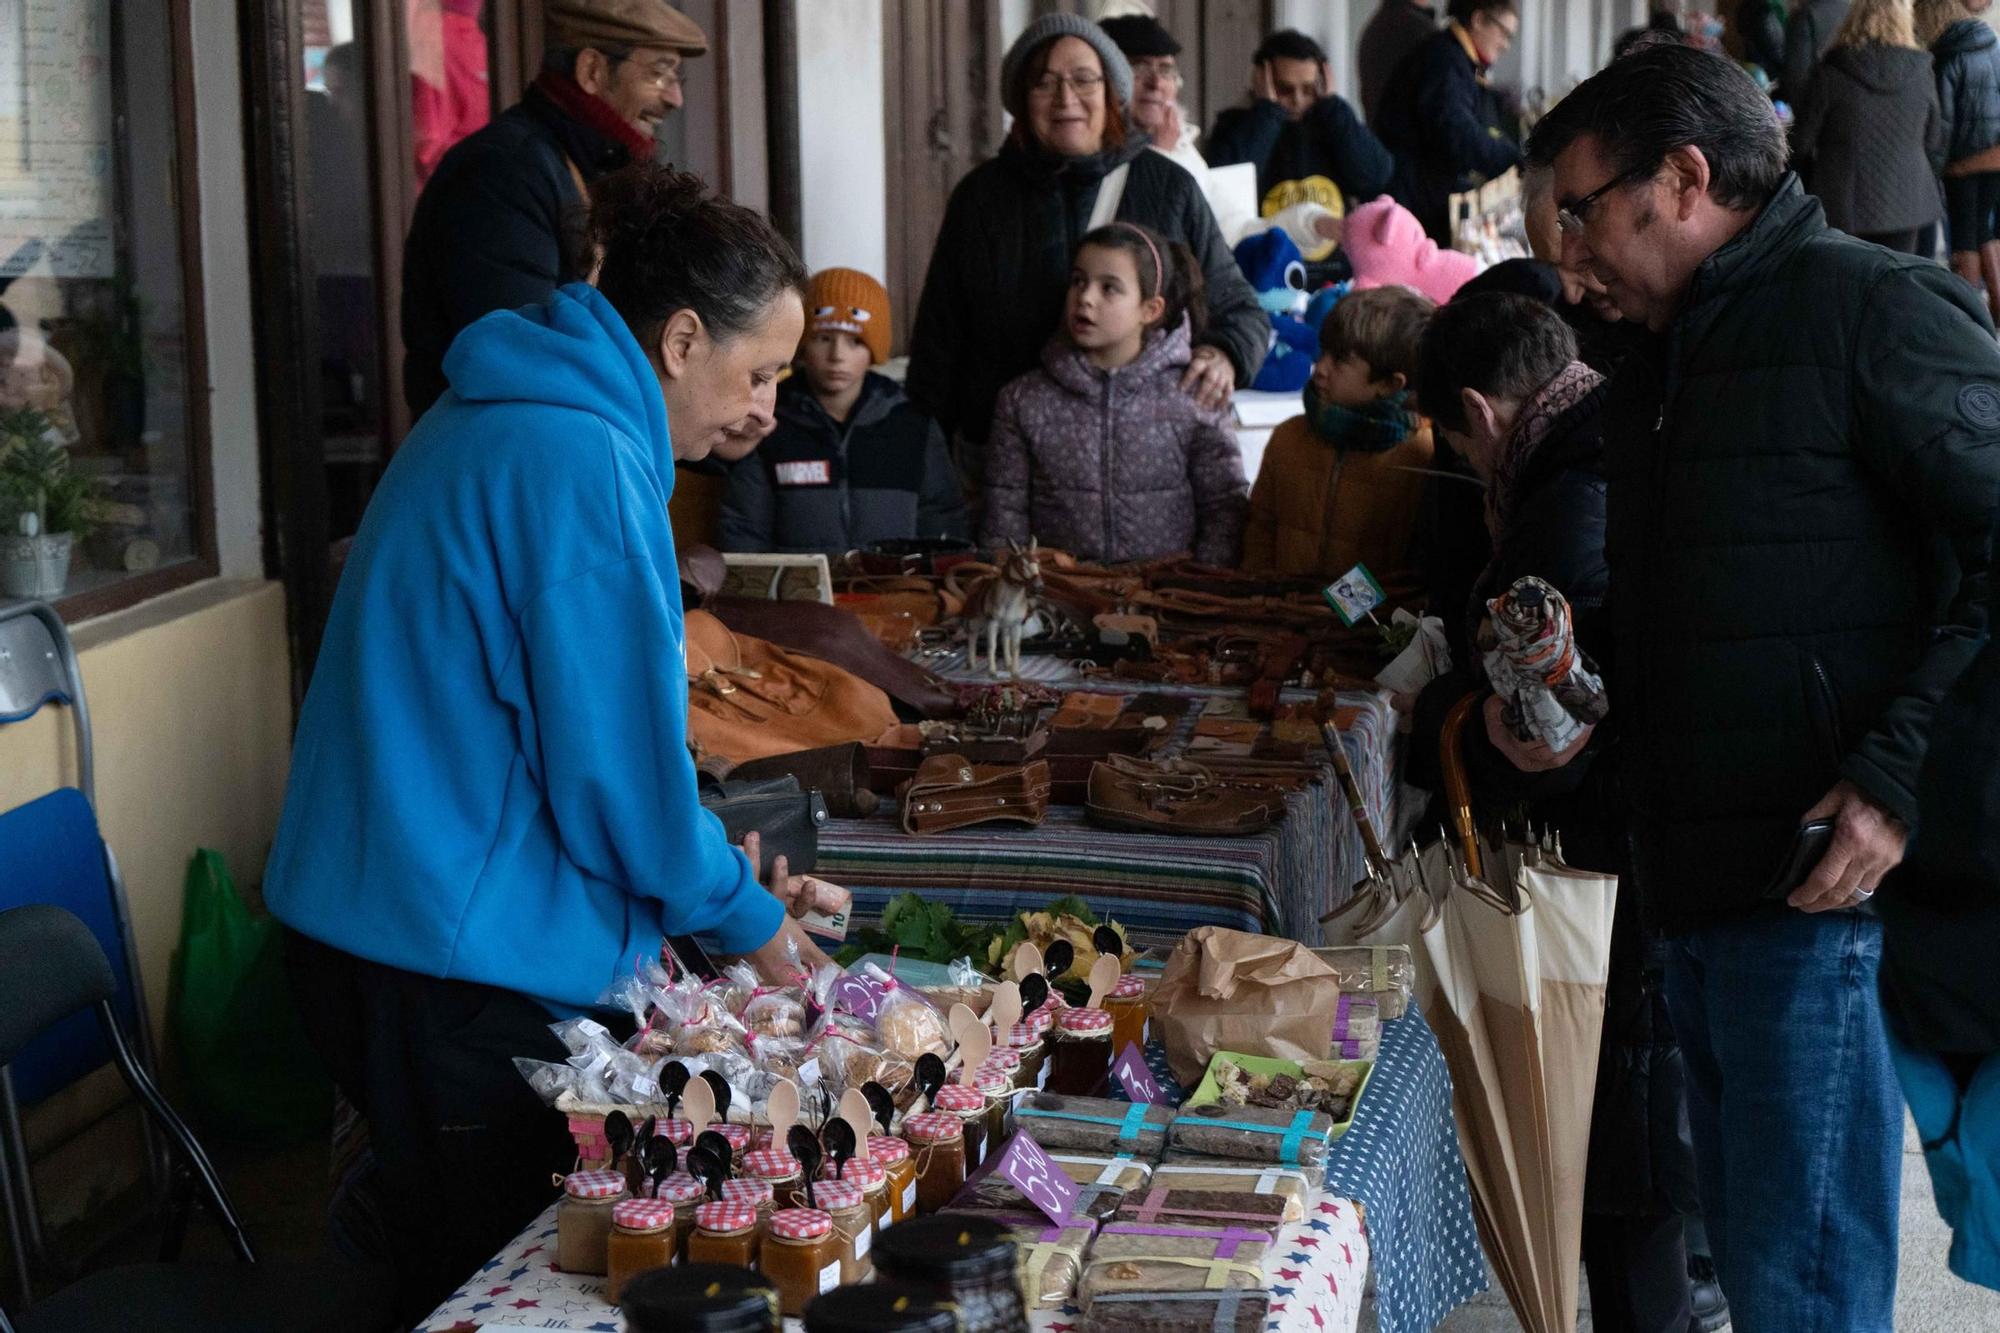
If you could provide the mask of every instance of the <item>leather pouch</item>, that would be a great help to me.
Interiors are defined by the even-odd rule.
[[[752,781],[789,775],[797,779],[801,789],[822,793],[829,814],[842,818],[864,818],[875,813],[879,803],[871,784],[870,768],[866,751],[860,742],[847,743],[783,754],[739,764],[727,774],[730,779]]]
[[[760,876],[777,855],[786,856],[792,874],[810,873],[816,862],[818,832],[829,816],[821,792],[804,790],[796,777],[785,776],[759,780],[705,780],[700,793],[700,804],[720,819],[730,843],[739,845],[748,832],[758,832],[765,866],[756,867]]]
[[[1038,826],[1046,815],[1050,794],[1049,764],[1039,760],[1022,766],[976,765],[959,755],[943,754],[925,759],[903,793],[902,820],[906,833],[930,834],[987,822],[1002,821]]]
[[[1240,836],[1264,831],[1285,814],[1282,794],[1272,790],[1242,786],[1217,776],[1204,766],[1185,760],[1148,761],[1113,755],[1092,767],[1085,809],[1094,824],[1123,831],[1192,834],[1206,836]]]

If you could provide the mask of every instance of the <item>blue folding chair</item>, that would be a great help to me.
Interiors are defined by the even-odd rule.
[[[158,1071],[125,892],[115,859],[99,832],[94,806],[94,762],[89,715],[75,653],[61,620],[40,602],[0,602],[0,727],[21,722],[53,703],[68,706],[73,729],[79,786],[60,788],[0,815],[0,910],[31,904],[61,906],[84,922],[111,964],[117,986],[111,1010],[147,1074]],[[26,1047],[0,1075],[0,1181],[17,1275],[24,1297],[32,1292],[30,1262],[52,1271],[67,1267],[56,1262],[45,1235],[21,1125],[21,1112],[111,1062],[114,1055],[93,1014],[79,1011]],[[151,1120],[143,1120],[149,1179],[158,1198],[166,1199],[171,1173]],[[178,1224],[170,1217],[168,1246],[178,1246]]]

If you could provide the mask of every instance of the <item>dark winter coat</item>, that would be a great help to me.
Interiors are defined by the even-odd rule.
[[[1736,28],[1743,41],[1746,59],[1761,67],[1774,83],[1782,77],[1786,25],[1779,9],[1771,0],[1741,0],[1736,12]]]
[[[1883,994],[1907,1041],[1922,1050],[1974,1054],[2000,1051],[2000,967],[1996,967],[1991,941],[2000,936],[2000,641],[1990,634],[2000,612],[2000,582],[1989,574],[1988,636],[1969,667],[1938,706],[1918,793],[1921,818],[1910,849],[1910,873],[1899,875],[1877,901],[1884,923]]]
[[[1379,129],[1379,104],[1393,74],[1404,58],[1437,31],[1436,9],[1409,0],[1383,0],[1361,31],[1356,50],[1356,64],[1362,110],[1369,127]]]
[[[1481,81],[1480,70],[1449,27],[1430,37],[1404,60],[1390,80],[1377,116],[1377,130],[1397,160],[1389,192],[1416,216],[1431,237],[1444,247],[1451,244],[1448,214],[1448,197],[1502,174],[1521,161],[1521,147],[1507,131],[1497,95]]]
[[[1947,163],[1959,161],[2000,143],[2000,37],[1980,19],[1963,19],[1951,25],[1932,43]]]
[[[521,102],[449,150],[419,197],[404,248],[401,320],[405,350],[404,396],[414,415],[421,415],[446,388],[441,362],[452,341],[463,328],[489,312],[546,302],[560,286],[584,277],[576,265],[584,205],[564,158],[574,162],[587,183],[630,161],[624,145],[564,113],[540,89],[530,86]]]
[[[1767,908],[1759,893],[1782,864],[1801,816],[1844,777],[1907,824],[1916,822],[1916,788],[1936,700],[1966,666],[1984,624],[1988,534],[2000,488],[2000,356],[1980,296],[1942,267],[1855,241],[1827,227],[1820,206],[1788,175],[1751,225],[1701,264],[1664,336],[1627,358],[1615,379],[1607,417],[1608,551],[1614,590],[1613,712],[1622,780],[1632,808],[1635,873],[1651,907],[1674,929]]]
[[[1381,194],[1394,171],[1394,158],[1343,99],[1331,95],[1316,102],[1298,122],[1288,120],[1284,109],[1272,100],[1258,100],[1249,107],[1229,108],[1220,113],[1204,151],[1212,166],[1255,163],[1260,199],[1282,182],[1323,175],[1338,187],[1348,208]]]
[[[1829,224],[1856,236],[1911,231],[1936,221],[1941,213],[1936,173],[1943,167],[1944,136],[1930,56],[1921,50],[1872,44],[1836,47],[1820,62],[1803,98],[1792,135],[1795,155],[1810,190],[1821,199]]]
[[[1190,551],[1205,564],[1236,565],[1247,511],[1246,488],[1240,450],[1222,412],[1205,411],[1178,386],[1191,352],[1185,323],[1171,332],[1151,334],[1136,361],[1115,370],[1098,369],[1062,336],[1046,344],[1042,368],[1008,384],[997,401],[988,451],[982,541],[988,546],[1033,539],[1093,561],[1120,562]]]
[[[879,541],[941,536],[963,538],[967,533],[962,493],[940,429],[908,402],[900,384],[870,372],[846,422],[834,421],[797,373],[778,390],[776,429],[750,456],[732,465],[720,519],[720,543],[723,551],[844,553]]]
[[[940,423],[955,446],[967,448],[960,466],[977,479],[999,389],[1038,364],[1042,348],[1060,323],[1074,251],[1086,229],[1104,174],[1120,164],[1131,163],[1117,215],[1189,246],[1206,279],[1210,320],[1200,342],[1221,348],[1235,368],[1239,388],[1254,379],[1270,340],[1269,320],[1237,265],[1193,176],[1161,153],[1149,153],[1147,136],[1134,132],[1122,147],[1088,159],[1062,159],[1025,147],[1011,137],[998,156],[973,169],[953,190],[928,270],[914,328],[907,386],[913,401]]]
[[[1780,82],[1780,95],[1796,104],[1809,88],[1814,68],[1828,51],[1850,8],[1850,0],[1807,0],[1806,4],[1793,12],[1786,23],[1783,66]]]

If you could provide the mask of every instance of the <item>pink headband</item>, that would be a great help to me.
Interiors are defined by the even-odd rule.
[[[1156,294],[1164,294],[1164,273],[1160,254],[1154,241],[1144,228],[1127,221],[1119,221],[1112,224],[1130,231],[1140,236],[1145,243],[1154,262],[1156,278]]]

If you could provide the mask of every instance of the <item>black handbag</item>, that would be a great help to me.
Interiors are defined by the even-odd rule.
[[[803,790],[797,778],[790,775],[759,780],[713,779],[703,776],[700,803],[720,818],[730,843],[739,845],[747,833],[759,832],[764,865],[755,868],[760,878],[777,855],[786,856],[791,874],[809,873],[816,865],[818,832],[829,818],[824,797],[819,790]]]

